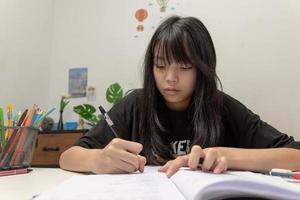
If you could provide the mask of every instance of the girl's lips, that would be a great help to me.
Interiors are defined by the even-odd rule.
[[[164,89],[165,93],[170,95],[174,95],[178,93],[180,90],[173,88],[168,88]]]

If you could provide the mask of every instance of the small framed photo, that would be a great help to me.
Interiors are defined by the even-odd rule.
[[[88,68],[73,68],[69,69],[69,93],[70,97],[74,98],[79,97],[86,97],[87,89],[87,76]]]

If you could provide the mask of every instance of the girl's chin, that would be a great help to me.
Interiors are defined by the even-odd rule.
[[[178,103],[182,101],[182,99],[180,97],[176,96],[164,96],[165,101],[169,103]]]
[[[165,97],[165,101],[167,106],[168,107],[173,110],[185,110],[187,108],[189,101],[181,99],[177,98],[179,99],[172,99],[168,98],[167,100]]]

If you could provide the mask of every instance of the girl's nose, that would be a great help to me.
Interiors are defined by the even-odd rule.
[[[167,82],[177,82],[178,80],[178,74],[177,70],[171,67],[166,71],[166,77],[165,77]]]

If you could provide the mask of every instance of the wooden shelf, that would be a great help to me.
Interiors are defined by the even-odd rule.
[[[64,130],[62,131],[44,131],[39,133],[33,155],[31,166],[38,167],[59,167],[59,158],[62,152],[74,145],[75,141],[83,135],[87,130]]]
[[[78,130],[56,130],[44,131],[40,131],[39,134],[54,134],[69,133],[84,133],[88,131],[88,129],[82,129]]]

